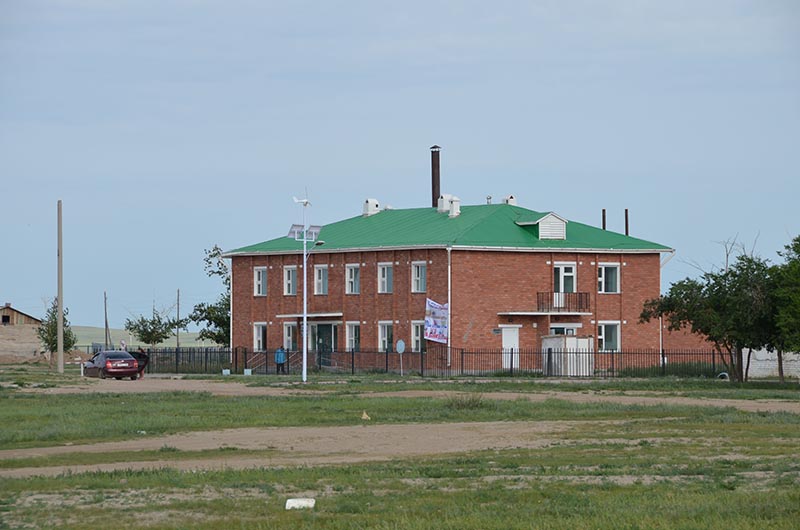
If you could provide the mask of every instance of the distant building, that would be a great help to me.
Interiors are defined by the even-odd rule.
[[[29,315],[12,307],[11,303],[5,303],[4,307],[0,307],[0,324],[4,326],[27,325],[40,325],[42,321],[35,317]]]
[[[40,341],[37,335],[37,329],[42,324],[41,320],[13,308],[9,302],[0,307],[0,358],[22,360],[29,359],[37,354],[41,348]]]

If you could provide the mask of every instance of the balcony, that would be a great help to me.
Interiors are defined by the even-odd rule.
[[[586,292],[563,293],[557,292],[539,292],[537,295],[537,312],[542,313],[574,314],[587,313],[591,313],[591,308],[590,293]]]

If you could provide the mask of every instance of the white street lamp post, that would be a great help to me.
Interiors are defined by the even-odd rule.
[[[312,203],[307,199],[300,199],[294,198],[295,202],[303,205],[303,224],[299,225],[295,224],[290,228],[289,237],[293,237],[297,241],[302,241],[303,245],[303,314],[302,337],[303,346],[302,363],[302,381],[307,383],[307,363],[308,345],[307,322],[308,317],[307,302],[307,264],[310,251],[307,246],[308,242],[316,242],[315,246],[323,244],[324,242],[316,240],[322,227],[318,226],[306,226],[305,209]]]

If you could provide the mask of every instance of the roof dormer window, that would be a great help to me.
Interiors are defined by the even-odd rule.
[[[566,228],[567,220],[552,212],[550,212],[538,218],[520,219],[515,223],[520,226],[537,226],[540,240],[566,240]]]

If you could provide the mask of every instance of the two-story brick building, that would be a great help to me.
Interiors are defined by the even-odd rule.
[[[661,256],[673,251],[665,246],[564,219],[555,213],[542,213],[520,207],[510,195],[500,204],[461,206],[458,198],[442,195],[436,207],[383,210],[375,199],[366,199],[361,215],[324,226],[310,254],[304,271],[302,243],[285,236],[228,252],[232,267],[232,346],[258,351],[282,346],[297,351],[303,314],[302,277],[308,282],[309,351],[384,351],[403,339],[411,352],[424,349],[426,299],[449,305],[449,345],[456,348],[540,348],[542,336],[560,334],[591,337],[594,351],[659,348],[659,322],[638,323],[644,300],[660,295]]]

